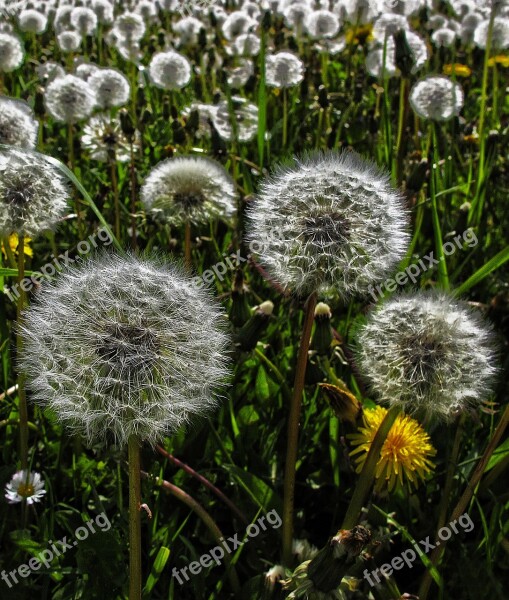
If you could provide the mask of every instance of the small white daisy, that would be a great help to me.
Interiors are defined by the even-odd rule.
[[[6,486],[5,490],[6,492],[5,496],[9,504],[21,503],[24,499],[30,505],[40,501],[42,497],[47,493],[44,487],[44,482],[40,474],[36,472],[27,472],[23,470],[15,473],[10,481]]]

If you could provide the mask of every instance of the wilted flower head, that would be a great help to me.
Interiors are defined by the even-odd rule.
[[[490,329],[470,308],[444,295],[419,292],[392,298],[376,308],[360,331],[358,337],[358,352],[359,368],[369,383],[373,392],[380,401],[400,406],[408,413],[419,411],[428,415],[448,419],[472,406],[478,405],[489,396],[496,371],[494,343]]]
[[[68,123],[73,123],[87,118],[91,113],[95,105],[95,94],[88,84],[82,79],[73,75],[66,75],[52,81],[47,87],[44,97],[44,101],[46,109],[51,116],[57,121]]]
[[[182,156],[162,161],[150,172],[141,189],[141,198],[147,210],[174,224],[178,225],[186,222],[205,223],[213,219],[228,219],[232,217],[235,211],[235,203],[236,195],[234,183],[224,168],[218,163],[210,159],[199,156]]]
[[[9,33],[0,32],[0,71],[7,72],[15,70],[23,63],[24,54],[21,42],[18,37]]]
[[[31,108],[24,102],[14,99],[0,96],[0,144],[4,144],[24,148],[35,148],[37,139],[38,123],[34,118]]]
[[[68,198],[68,189],[62,178],[56,169],[42,158],[16,149],[6,151],[0,151],[0,237],[5,237],[14,232],[19,234],[33,237],[45,231],[52,229],[65,212]]]
[[[260,186],[256,199],[249,209],[249,240],[260,248],[257,252],[271,274],[280,284],[300,294],[318,290],[335,291],[342,297],[366,292],[371,285],[384,279],[404,256],[409,240],[407,229],[407,216],[400,193],[390,185],[388,176],[375,165],[353,152],[328,152],[309,155],[297,161],[296,167],[280,168]]]
[[[88,83],[95,93],[97,105],[102,108],[108,108],[122,106],[126,104],[129,99],[130,91],[130,85],[128,79],[120,72],[115,69],[107,68],[98,69],[88,78]]]
[[[398,485],[402,487],[406,485],[417,487],[420,481],[424,481],[434,468],[434,464],[431,459],[437,452],[430,442],[429,436],[418,421],[407,415],[399,414],[389,432],[382,447],[375,472],[376,490],[381,490],[386,486],[390,492]],[[379,406],[364,410],[363,419],[363,426],[359,427],[358,433],[348,435],[352,444],[358,446],[351,452],[351,456],[359,455],[356,459],[356,471],[360,473],[364,465],[372,443],[388,411],[384,407]]]
[[[207,290],[193,285],[191,276],[166,262],[105,253],[62,273],[54,283],[46,284],[32,305],[25,313],[21,330],[24,344],[19,366],[26,376],[33,400],[51,409],[62,423],[91,442],[109,438],[123,446],[132,435],[153,444],[196,415],[206,414],[217,405],[216,391],[228,373],[226,351],[228,340],[222,325],[224,315]]]
[[[110,159],[120,162],[126,162],[130,160],[131,156],[131,145],[129,140],[122,131],[120,123],[118,119],[111,119],[109,115],[105,114],[100,114],[91,117],[89,121],[83,128],[83,135],[81,139],[83,147],[89,152],[91,158],[102,162],[106,162]],[[134,139],[133,150],[137,151],[140,139],[140,134],[136,130]]]
[[[267,85],[279,88],[291,87],[300,83],[304,77],[304,66],[301,60],[296,56],[289,52],[282,51],[266,57],[266,81]]]
[[[28,9],[20,12],[18,16],[18,23],[21,30],[25,32],[29,32],[38,34],[44,32],[47,26],[47,17],[40,11],[33,9]]]
[[[439,121],[446,121],[459,114],[463,104],[463,90],[459,84],[444,76],[429,76],[422,79],[415,84],[410,91],[409,100],[413,109],[421,118]]]
[[[29,505],[39,502],[46,493],[43,481],[40,474],[36,472],[28,472],[24,470],[15,473],[10,482],[6,485],[5,494],[8,503],[13,504],[25,501]]]
[[[161,52],[154,55],[149,65],[149,74],[152,81],[157,87],[164,89],[179,89],[184,87],[190,82],[191,76],[191,65],[188,59],[180,53],[172,51]]]
[[[315,38],[332,38],[339,32],[340,22],[337,16],[329,10],[318,10],[310,12],[305,19],[305,25],[306,29],[311,36]]]

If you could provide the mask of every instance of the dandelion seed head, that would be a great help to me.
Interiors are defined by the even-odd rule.
[[[249,241],[260,246],[259,257],[271,274],[282,286],[299,294],[306,294],[312,291],[335,292],[342,298],[365,293],[370,286],[383,280],[403,257],[409,243],[408,216],[400,193],[391,186],[388,176],[375,165],[353,152],[327,152],[309,155],[297,160],[296,166],[277,169],[273,175],[262,183],[255,200],[248,209]]]
[[[335,14],[328,10],[316,10],[308,14],[305,20],[305,26],[308,33],[314,38],[320,39],[323,38],[332,38],[339,32],[340,24],[339,18]]]
[[[28,9],[20,12],[18,16],[18,23],[21,31],[38,34],[45,32],[47,25],[47,17],[39,11],[34,9]]]
[[[139,42],[145,33],[146,27],[145,22],[141,16],[135,13],[126,11],[115,19],[112,31],[115,35],[124,40],[132,42]]]
[[[422,79],[415,84],[410,91],[409,100],[414,111],[423,119],[429,119],[437,121],[446,121],[458,115],[463,105],[464,94],[461,85],[444,76],[429,76]]]
[[[103,162],[114,160],[120,162],[126,162],[130,160],[131,156],[131,143],[124,133],[122,132],[121,125],[118,119],[113,119],[107,114],[99,114],[93,116],[83,128],[83,135],[81,139],[82,145],[89,153],[91,158]],[[140,132],[136,131],[134,135],[133,148],[134,152],[137,152],[140,144]]]
[[[236,193],[234,184],[231,178],[224,168],[217,162],[201,156],[180,156],[160,162],[150,173],[141,188],[141,197],[146,209],[155,215],[173,224],[178,225],[187,222],[206,223],[213,219],[230,219],[236,211]]]
[[[229,51],[236,56],[255,56],[259,54],[261,44],[259,35],[249,33],[239,35],[235,38],[229,47]]]
[[[491,45],[492,49],[503,50],[509,48],[509,16],[498,16],[494,18]],[[485,49],[487,43],[490,19],[488,18],[480,23],[476,28],[474,32],[474,43],[479,47]]]
[[[6,72],[10,72],[20,67],[24,59],[24,53],[20,39],[15,35],[4,32],[0,32],[0,71]]]
[[[174,51],[168,51],[155,54],[152,59],[149,66],[149,73],[152,83],[161,89],[180,89],[186,86],[191,80],[191,64],[187,58],[181,54]]]
[[[122,106],[128,102],[130,94],[130,85],[128,80],[120,71],[110,68],[102,68],[96,70],[88,79],[88,83],[95,93],[97,105],[102,108],[108,108]]]
[[[230,41],[242,34],[245,34],[254,30],[257,25],[256,21],[243,11],[235,11],[228,15],[228,16],[222,25],[222,31],[225,38]]]
[[[191,276],[166,261],[105,253],[63,272],[55,282],[46,284],[34,303],[25,313],[21,333],[25,342],[19,366],[26,375],[31,399],[53,411],[62,424],[91,442],[112,440],[122,447],[132,435],[153,445],[195,416],[207,414],[218,405],[217,393],[229,372],[227,352],[229,339],[225,331],[226,318],[207,290],[193,285]]]
[[[304,78],[304,63],[296,56],[289,52],[282,51],[275,54],[266,56],[266,83],[270,86],[280,88],[291,87],[299,84]]]
[[[495,362],[496,349],[490,327],[467,306],[443,294],[418,292],[392,298],[376,308],[369,316],[358,336],[358,365],[379,401],[399,406],[409,413],[418,412],[448,420],[471,407],[478,406],[489,397],[496,371]]]
[[[90,36],[94,34],[97,28],[98,20],[96,13],[91,8],[85,7],[74,7],[70,15],[70,22],[73,28],[82,36]]]
[[[82,42],[82,38],[77,32],[73,31],[66,31],[68,30],[60,32],[57,36],[57,42],[60,48],[64,52],[74,52],[80,48]]]
[[[227,141],[231,141],[235,137],[241,142],[247,142],[253,139],[258,129],[258,107],[244,98],[239,96],[232,96],[231,101],[232,101],[236,130],[235,132],[232,124],[232,119],[227,99],[223,100],[216,106],[215,110],[211,115],[214,127],[221,138]]]
[[[34,118],[32,111],[28,105],[24,102],[9,98],[0,96],[0,144],[4,144],[23,148],[34,149],[37,141],[38,123]]]
[[[4,237],[14,233],[21,235],[27,235],[33,238],[45,231],[53,229],[60,218],[65,214],[69,194],[67,186],[62,177],[56,169],[42,158],[16,149],[0,151],[0,236]]]

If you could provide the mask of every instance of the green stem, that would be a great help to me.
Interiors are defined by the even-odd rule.
[[[120,225],[120,206],[118,185],[117,170],[116,162],[115,157],[110,157],[110,168],[112,187],[113,194],[114,200],[115,222],[115,234],[116,238],[120,241],[120,236],[121,232]]]
[[[282,138],[283,148],[285,148],[287,143],[288,119],[288,105],[287,88],[283,88],[282,95],[283,93],[283,131]]]
[[[191,225],[188,220],[185,224],[184,257],[184,261],[186,268],[190,271],[192,268],[191,240]]]
[[[18,374],[18,387],[19,409],[20,427],[19,425],[20,441],[20,450],[21,470],[28,469],[28,413],[24,382],[24,378],[22,374]],[[26,295],[22,287],[22,283],[25,276],[25,257],[24,252],[25,246],[24,239],[24,235],[19,235],[18,242],[18,288],[19,296],[17,302],[17,323],[19,328],[22,322],[22,313],[26,304]],[[17,338],[17,350],[18,358],[22,350],[22,336],[18,331]]]
[[[141,600],[142,569],[141,560],[141,520],[140,516],[141,498],[140,457],[140,447],[138,437],[132,434],[128,441],[129,485],[129,525],[130,559],[129,600]]]
[[[449,523],[457,521],[465,512],[479,483],[491,457],[494,451],[499,444],[502,437],[509,422],[509,405],[507,405],[493,435],[475,469],[470,479],[464,492],[453,511],[449,519]],[[418,596],[422,600],[426,600],[432,583],[432,577],[428,569],[423,577]],[[431,566],[436,567],[444,553],[447,541],[443,541],[440,547],[435,547],[430,558]]]
[[[344,519],[341,529],[350,529],[356,525],[360,512],[366,501],[375,479],[376,466],[380,458],[380,454],[384,443],[391,428],[400,412],[400,408],[397,405],[390,408],[380,426],[372,442],[362,470]]]
[[[309,347],[314,319],[314,312],[317,301],[317,292],[312,292],[306,301],[302,335],[298,352],[293,393],[291,400],[290,411],[288,422],[288,432],[284,482],[283,519],[282,531],[283,545],[282,559],[285,566],[290,566],[292,554],[293,524],[296,467],[298,448],[299,424],[302,398],[304,387]]]

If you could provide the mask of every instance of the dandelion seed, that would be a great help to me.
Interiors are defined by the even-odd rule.
[[[467,307],[445,295],[418,292],[393,298],[375,309],[358,335],[358,356],[359,368],[366,378],[379,401],[399,406],[408,413],[418,412],[444,419],[450,419],[469,408],[478,406],[489,397],[496,371],[494,342],[489,326]]]
[[[141,191],[142,200],[147,210],[173,224],[180,225],[188,222],[195,223],[206,223],[217,218],[226,220],[230,219],[236,211],[236,193],[234,184],[230,176],[220,164],[210,159],[199,156],[180,156],[175,158],[166,160],[160,163],[150,172],[143,185]]]
[[[54,167],[43,159],[21,151],[14,149],[8,151],[0,150],[0,237],[5,237],[14,232],[32,237],[54,228],[56,224],[66,211],[68,198],[68,189],[62,177]]]
[[[248,239],[261,248],[258,253],[272,276],[284,287],[300,294],[318,291],[336,292],[342,297],[365,293],[371,285],[383,280],[404,256],[409,240],[407,229],[408,219],[400,193],[390,185],[388,176],[372,163],[351,152],[338,153],[328,152],[309,155],[297,161],[297,166],[277,169],[273,175],[262,183],[256,198],[248,210],[249,233]]]
[[[429,76],[422,79],[415,84],[410,91],[409,100],[413,109],[421,118],[439,121],[446,121],[458,115],[463,105],[463,90],[459,84],[444,76]]]
[[[377,490],[387,487],[390,492],[397,486],[417,487],[420,481],[425,481],[434,468],[434,464],[431,459],[436,453],[427,433],[417,421],[409,416],[400,414],[390,429],[382,448],[375,472]],[[363,416],[363,426],[359,427],[358,433],[348,435],[352,445],[359,446],[350,452],[350,456],[356,456],[356,473],[361,472],[372,443],[375,436],[388,411],[381,406],[365,410]]]
[[[46,492],[43,481],[40,474],[36,472],[28,472],[23,470],[15,473],[10,482],[6,485],[5,492],[5,496],[9,504],[20,503],[24,501],[29,505],[40,502]]]
[[[46,109],[52,118],[59,122],[70,123],[74,123],[89,117],[95,105],[95,94],[88,84],[78,77],[71,75],[66,75],[52,81],[47,87],[44,97],[44,101]]]
[[[217,392],[229,372],[226,352],[229,340],[224,331],[225,315],[206,290],[193,285],[192,278],[167,262],[120,256],[106,253],[63,272],[55,282],[47,283],[25,314],[21,332],[24,342],[19,367],[26,375],[32,400],[51,409],[60,421],[72,431],[84,436],[89,443],[110,439],[122,446],[133,436],[154,446],[165,435],[173,433],[193,416],[208,414],[218,403]]]
[[[38,122],[34,119],[32,109],[24,102],[13,99],[0,96],[0,144],[10,145],[22,148],[34,149],[37,141]]]

